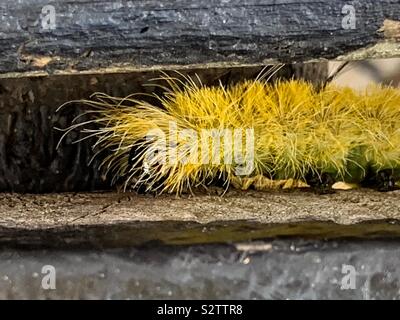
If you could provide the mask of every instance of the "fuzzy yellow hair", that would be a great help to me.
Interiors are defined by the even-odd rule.
[[[228,87],[220,86],[208,87],[188,77],[182,80],[166,76],[165,95],[158,97],[161,108],[139,99],[134,95],[122,99],[102,94],[95,94],[91,100],[80,100],[91,107],[95,120],[74,124],[64,133],[93,122],[97,129],[82,129],[90,136],[99,137],[95,146],[100,150],[108,149],[112,152],[102,161],[102,166],[116,178],[125,176],[125,186],[144,184],[148,191],[180,193],[193,187],[204,186],[217,179],[224,179],[226,187],[232,181],[236,187],[247,189],[249,181],[260,181],[259,177],[265,177],[268,181],[281,180],[304,180],[308,173],[330,173],[339,180],[358,181],[364,178],[367,166],[371,166],[375,170],[400,168],[400,94],[398,90],[379,86],[369,88],[365,94],[359,94],[348,88],[341,88],[329,85],[319,91],[310,83],[300,80],[278,81],[271,84],[262,80],[245,81]],[[217,161],[207,162],[202,156],[213,152],[210,142],[209,130],[239,129],[254,131],[254,168],[247,178],[238,176],[235,170],[239,164],[235,159],[228,163],[224,162],[225,157],[232,158],[231,150],[222,142],[217,151]],[[140,150],[132,164],[130,157],[132,149]],[[192,133],[201,140],[195,142],[187,132]],[[143,164],[147,161],[148,167],[143,171]],[[177,161],[165,161],[175,156]],[[164,137],[166,141],[161,141],[160,136]],[[166,142],[165,147],[159,147]]]

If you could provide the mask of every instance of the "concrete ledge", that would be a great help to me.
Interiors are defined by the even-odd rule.
[[[400,296],[400,250],[399,241],[382,241],[378,240],[308,241],[291,239],[287,240],[257,241],[250,244],[223,245],[173,246],[150,246],[143,248],[133,248],[98,250],[1,250],[0,255],[0,299],[240,299],[272,299],[277,300],[296,299],[347,299],[398,300]],[[56,290],[43,290],[42,280],[45,275],[41,273],[43,266],[51,264],[56,270]],[[343,265],[353,265],[356,271],[356,289],[342,290],[342,282],[347,273],[342,273]]]
[[[147,244],[153,242],[173,244],[217,243],[279,237],[297,237],[331,239],[355,237],[360,238],[384,238],[400,236],[400,191],[381,193],[364,189],[338,192],[330,195],[316,195],[311,192],[298,190],[261,192],[251,191],[230,191],[223,197],[219,196],[220,189],[211,189],[209,193],[178,197],[167,195],[156,197],[131,193],[71,193],[36,195],[0,193],[0,245],[15,247],[116,247]]]

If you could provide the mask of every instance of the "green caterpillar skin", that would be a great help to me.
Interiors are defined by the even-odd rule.
[[[347,183],[358,184],[364,187],[376,189],[379,191],[393,191],[396,187],[396,182],[400,180],[400,166],[395,166],[394,164],[385,166],[378,166],[373,164],[367,160],[365,155],[366,147],[359,147],[353,150],[352,150],[343,173],[339,173],[333,168],[325,168],[321,170],[316,170],[316,172],[310,172],[306,177],[306,182],[319,193],[330,193],[333,183],[339,181],[343,181]]]
[[[365,156],[364,157],[366,147],[358,147],[352,150],[351,150],[346,164],[345,173],[343,177],[335,176],[336,180],[340,180],[344,181],[348,183],[361,183],[366,177],[370,166]]]

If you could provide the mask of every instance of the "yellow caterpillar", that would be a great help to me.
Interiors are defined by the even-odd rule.
[[[90,106],[95,119],[81,123],[74,123],[65,133],[77,128],[84,127],[82,131],[98,138],[95,148],[112,152],[101,162],[107,173],[113,173],[114,180],[125,179],[125,187],[132,186],[148,191],[181,193],[194,187],[205,186],[216,181],[239,188],[245,189],[251,186],[261,189],[261,185],[297,187],[308,184],[327,192],[335,181],[371,184],[380,190],[391,190],[399,177],[400,161],[400,91],[393,88],[373,85],[361,94],[347,88],[340,88],[330,84],[318,90],[310,83],[300,80],[282,80],[272,83],[259,79],[243,82],[225,87],[221,85],[209,87],[188,77],[177,79],[165,75],[168,86],[163,97],[157,97],[162,107],[153,105],[133,95],[125,98],[110,97],[104,94],[95,94],[92,100],[79,101]],[[89,130],[84,126],[95,123],[98,128]]]

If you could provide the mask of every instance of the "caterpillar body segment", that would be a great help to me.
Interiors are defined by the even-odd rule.
[[[103,159],[101,168],[114,176],[114,182],[123,180],[124,188],[133,188],[142,192],[164,193],[180,193],[217,183],[225,188],[232,186],[239,189],[294,188],[311,186],[320,193],[329,193],[335,182],[339,181],[373,187],[382,191],[393,190],[400,177],[400,90],[381,86],[372,86],[362,93],[328,84],[322,88],[317,89],[310,83],[300,80],[280,80],[273,83],[258,79],[227,86],[204,86],[199,80],[186,77],[179,79],[163,76],[167,83],[163,97],[156,96],[162,107],[154,105],[134,95],[125,98],[111,97],[104,94],[95,94],[92,99],[80,101],[91,107],[92,121],[73,123],[66,133],[79,127],[91,137],[97,137],[97,141],[93,148],[100,150],[109,150],[109,155]],[[88,124],[95,125],[96,129],[87,129]]]

